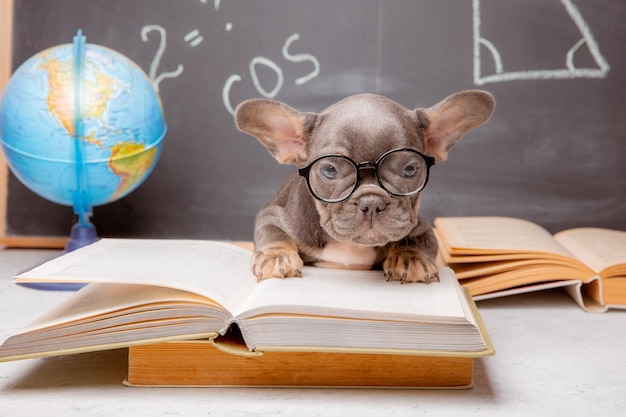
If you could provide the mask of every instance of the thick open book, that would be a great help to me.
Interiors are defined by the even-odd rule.
[[[603,312],[610,308],[626,308],[626,232],[599,228],[578,228],[563,231],[553,235],[538,225],[525,220],[503,217],[451,217],[435,219],[436,232],[440,248],[440,262],[453,268],[462,285],[470,290],[475,300],[563,286],[582,308],[594,312]]]
[[[451,269],[442,269],[439,284],[403,284],[385,281],[380,271],[354,271],[305,268],[303,278],[269,279],[258,283],[249,268],[250,251],[230,244],[210,241],[103,239],[93,244],[63,255],[16,277],[18,283],[69,282],[90,283],[21,332],[10,337],[0,347],[0,361],[107,349],[126,346],[180,340],[212,339],[228,334],[236,324],[250,352],[291,351],[417,354],[433,353],[439,355],[477,357],[494,353],[470,297],[466,297]]]

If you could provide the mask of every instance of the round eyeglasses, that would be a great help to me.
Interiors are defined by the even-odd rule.
[[[310,192],[316,199],[328,203],[334,203],[343,201],[349,198],[357,187],[360,179],[360,170],[372,170],[380,186],[392,196],[399,197],[409,197],[417,194],[425,187],[428,180],[430,167],[435,164],[435,159],[412,149],[403,148],[390,151],[384,154],[375,162],[367,162],[357,163],[344,155],[328,155],[317,158],[306,167],[299,169],[299,174],[305,178]]]

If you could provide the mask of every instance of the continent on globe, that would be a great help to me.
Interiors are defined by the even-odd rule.
[[[113,146],[111,150],[112,154],[109,163],[110,169],[121,178],[120,185],[112,197],[114,200],[126,194],[135,188],[140,181],[145,177],[147,172],[154,165],[158,148],[154,147],[144,152],[145,145],[141,144],[137,144],[132,142],[127,143],[120,143]]]
[[[71,136],[75,136],[74,117],[75,105],[73,91],[73,62],[60,61],[53,57],[44,57],[42,59],[41,67],[47,74],[49,87],[49,91],[47,99],[48,109],[59,121]],[[93,74],[94,81],[83,80],[82,87],[83,100],[81,102],[81,111],[83,119],[94,118],[101,118],[105,113],[108,104],[115,90],[119,90],[121,86],[116,84],[116,80],[105,73],[99,71],[97,65],[92,61],[87,60],[86,64],[93,67],[86,70]],[[46,55],[50,53],[49,49],[41,54]]]

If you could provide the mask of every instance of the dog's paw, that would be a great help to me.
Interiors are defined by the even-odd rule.
[[[383,263],[383,269],[385,277],[388,281],[401,281],[402,283],[419,282],[428,283],[435,282],[439,282],[438,269],[434,259],[427,255],[419,251],[408,248],[398,248],[390,252]]]
[[[298,253],[292,249],[283,247],[274,247],[272,248],[265,248],[254,253],[251,262],[252,271],[259,281],[270,278],[301,277],[302,273],[303,262]]]

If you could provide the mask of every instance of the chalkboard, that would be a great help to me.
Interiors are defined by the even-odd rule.
[[[522,217],[538,222],[553,231],[576,226],[596,226],[626,229],[626,56],[624,52],[626,9],[622,0],[316,0],[184,0],[54,0],[14,0],[13,67],[49,46],[70,42],[77,29],[82,29],[88,42],[110,47],[129,57],[149,73],[162,96],[168,127],[163,153],[154,172],[140,188],[120,201],[94,208],[93,220],[101,236],[116,236],[250,240],[252,236],[254,216],[294,168],[277,164],[257,141],[236,131],[230,112],[244,98],[271,97],[303,110],[319,111],[347,95],[364,92],[382,93],[408,107],[428,107],[457,90],[480,88],[493,92],[498,104],[491,122],[469,134],[453,149],[447,162],[433,168],[429,185],[424,192],[422,211],[430,220],[437,216],[498,215]],[[4,236],[67,236],[73,220],[72,209],[48,202],[29,191],[9,174]]]

